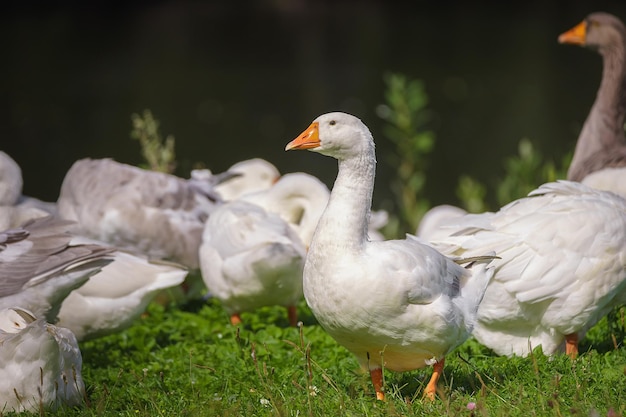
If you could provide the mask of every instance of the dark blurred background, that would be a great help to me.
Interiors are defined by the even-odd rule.
[[[378,143],[378,174],[374,201],[375,208],[390,197],[388,182],[395,173],[387,157],[394,147],[382,134],[383,120],[376,115],[376,107],[384,101],[384,73],[395,72],[424,81],[434,116],[429,126],[438,138],[427,169],[427,195],[433,204],[456,201],[454,192],[459,174],[466,173],[486,182],[503,172],[502,159],[516,154],[519,140],[527,136],[546,157],[557,160],[570,151],[595,96],[601,73],[601,56],[581,48],[557,44],[557,35],[581,21],[590,11],[604,10],[626,19],[625,1],[428,2],[275,0],[259,1],[181,1],[108,3],[100,2],[38,4],[21,1],[4,8],[0,16],[1,89],[0,112],[0,148],[16,159],[23,169],[26,194],[55,201],[64,175],[74,161],[84,157],[110,157],[133,165],[141,162],[138,142],[130,139],[130,115],[148,109],[161,121],[161,133],[175,135],[179,175],[186,176],[197,161],[218,173],[243,158],[262,157],[276,164],[282,172],[307,171],[331,185],[336,173],[335,161],[304,152],[284,152],[284,146],[321,113],[338,110],[354,113],[370,127]]]

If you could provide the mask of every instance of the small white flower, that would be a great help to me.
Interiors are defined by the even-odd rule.
[[[268,399],[262,398],[260,400],[261,405],[265,406],[266,407],[270,407],[270,401]]]

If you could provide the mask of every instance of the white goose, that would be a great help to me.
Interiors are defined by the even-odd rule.
[[[327,205],[330,195],[328,187],[315,176],[302,172],[286,173],[268,189],[243,195],[238,199],[256,204],[271,212],[277,213],[295,229],[304,244],[308,247],[311,242],[315,229],[321,216]],[[372,240],[385,240],[379,230],[388,223],[388,215],[386,211],[381,210],[371,213],[367,236]]]
[[[15,306],[21,306],[31,311],[38,317],[44,317],[51,322],[55,322],[62,302],[72,290],[84,284],[89,278],[111,262],[110,254],[113,249],[97,245],[71,245],[71,237],[67,231],[69,222],[53,218],[49,217],[32,220],[21,227],[0,232],[0,308]],[[3,210],[12,210],[14,207],[0,207],[0,218]]]
[[[615,192],[626,197],[626,139],[624,131],[624,123],[626,116],[626,29],[623,23],[616,17],[607,13],[597,12],[587,16],[583,22],[560,35],[558,39],[560,43],[579,45],[596,51],[602,56],[603,64],[602,80],[595,100],[577,141],[573,159],[568,171],[567,179],[582,182],[593,187]]]
[[[301,135],[286,146],[286,150],[306,149],[339,159],[339,170],[328,205],[320,220],[307,255],[304,271],[304,295],[316,318],[328,333],[356,356],[361,366],[369,370],[377,398],[383,400],[382,367],[395,371],[403,371],[434,365],[433,375],[424,392],[426,397],[434,399],[438,377],[442,372],[445,355],[467,339],[471,333],[478,306],[492,272],[483,262],[467,270],[409,234],[405,240],[368,241],[367,232],[376,165],[373,137],[367,127],[357,118],[348,114],[335,112],[320,116]]]
[[[225,203],[213,211],[206,223],[199,253],[202,277],[211,295],[219,299],[231,318],[231,323],[235,325],[241,323],[240,313],[269,305],[282,305],[287,307],[290,324],[295,326],[297,321],[296,304],[302,297],[302,271],[306,252],[305,247],[293,228],[277,214],[268,211],[255,204],[239,200]]]
[[[118,332],[130,327],[139,316],[144,313],[148,304],[164,290],[174,289],[183,283],[189,271],[180,265],[159,261],[151,261],[147,258],[116,249],[110,255],[113,261],[102,268],[101,272],[93,276],[84,284],[70,293],[63,302],[59,311],[57,325],[71,330],[79,341],[89,340]],[[72,238],[71,244],[88,244],[96,241],[76,236]]]
[[[58,212],[60,217],[77,222],[80,226],[76,233],[126,249],[137,251],[152,257],[172,260],[193,269],[199,268],[198,251],[205,220],[220,198],[213,190],[214,184],[196,179],[186,180],[172,175],[145,170],[108,159],[83,159],[74,163],[64,178],[58,202]],[[229,172],[212,177],[216,183],[232,176]]]
[[[283,175],[276,183],[266,190],[246,194],[240,197],[240,201],[246,201],[261,207],[267,211],[278,214],[284,220],[293,227],[303,243],[308,247],[312,239],[313,234],[319,220],[328,202],[330,192],[327,186],[316,177],[303,172],[296,172]]]
[[[26,412],[39,413],[45,409],[56,409],[62,406],[74,406],[82,404],[86,394],[81,372],[82,358],[75,336],[69,330],[49,324],[43,319],[37,319],[33,313],[25,309],[14,307],[0,310],[0,410],[4,412]]]
[[[106,248],[111,263],[104,266],[84,284],[70,292],[63,301],[58,316],[58,324],[73,331],[79,340],[86,340],[120,331],[129,326],[145,309],[148,303],[152,300],[163,290],[175,287],[182,283],[188,272],[183,266],[164,262],[152,261],[141,255],[128,253],[101,242],[70,234],[64,236],[70,247],[84,244]],[[0,231],[18,227],[34,219],[48,216],[49,212],[40,209],[41,204],[32,205],[33,199],[26,199],[22,196],[18,205],[0,206]],[[0,189],[4,186],[18,191],[15,195],[21,194],[21,171],[14,160],[0,152],[0,172],[11,173],[0,178]],[[74,229],[73,222],[56,220],[56,224],[64,225],[67,230]],[[5,170],[13,164],[17,169]],[[55,251],[50,251],[50,257],[56,256]],[[27,279],[27,275],[22,275],[22,279]],[[16,263],[15,268],[21,267]],[[1,301],[0,305],[7,305]],[[7,302],[11,304],[10,298]]]
[[[500,355],[525,355],[540,344],[545,354],[552,354],[565,342],[566,353],[574,358],[578,352],[578,339],[612,308],[626,302],[626,200],[610,192],[601,191],[575,182],[562,181],[542,185],[527,197],[515,201],[501,208],[498,212],[469,215],[453,220],[447,228],[448,236],[431,242],[440,250],[453,256],[469,257],[490,250],[496,251],[500,258],[494,261],[496,272],[486,291],[478,312],[478,320],[474,329],[474,337]]]
[[[266,160],[259,158],[254,158],[235,163],[227,171],[238,175],[231,180],[215,185],[215,191],[226,201],[234,200],[248,193],[252,193],[270,188],[281,176],[279,171],[273,164]]]

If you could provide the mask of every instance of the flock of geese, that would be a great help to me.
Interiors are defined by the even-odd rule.
[[[217,297],[235,325],[242,322],[241,313],[267,305],[284,305],[291,325],[297,324],[296,304],[303,296],[322,327],[369,371],[377,399],[384,400],[383,370],[405,371],[433,365],[433,374],[423,396],[434,400],[446,355],[471,336],[500,355],[526,355],[540,344],[547,355],[563,350],[574,359],[578,353],[578,339],[605,314],[626,302],[626,141],[623,133],[626,110],[626,30],[620,19],[605,13],[593,13],[577,26],[559,36],[559,42],[580,45],[596,50],[603,57],[603,75],[598,94],[580,135],[566,180],[548,183],[493,213],[469,214],[451,206],[434,207],[416,232],[401,240],[384,240],[378,229],[386,223],[385,212],[371,212],[376,162],[374,140],[366,125],[353,115],[337,112],[321,115],[300,135],[286,145],[286,150],[309,150],[338,160],[338,175],[331,191],[313,175],[298,172],[281,175],[274,165],[262,159],[243,160],[217,176],[208,170],[194,171],[189,179],[148,171],[106,159],[79,159],[65,175],[57,203],[46,203],[22,195],[21,169],[9,155],[0,153],[0,410],[23,412],[83,403],[85,394],[79,343],[128,328],[162,290],[184,288],[189,271],[198,271],[211,297]]]

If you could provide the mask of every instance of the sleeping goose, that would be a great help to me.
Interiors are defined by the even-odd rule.
[[[200,254],[203,276],[210,293],[220,300],[229,313],[233,324],[241,323],[240,313],[266,305],[282,304],[287,307],[290,324],[296,326],[297,318],[295,305],[302,297],[302,270],[304,265],[305,249],[310,244],[316,225],[327,203],[330,192],[325,184],[314,176],[301,172],[284,174],[268,189],[243,194],[234,201],[226,203],[212,214],[215,218],[207,222]],[[281,287],[280,291],[275,290],[277,285]]]
[[[447,237],[442,232],[432,243],[437,249],[451,256],[469,257],[491,250],[495,251],[500,259],[494,260],[495,274],[486,291],[478,312],[478,319],[473,333],[477,340],[501,355],[525,355],[541,344],[544,354],[553,354],[565,341],[565,352],[573,358],[578,354],[578,340],[585,332],[614,307],[626,303],[626,200],[611,192],[601,191],[576,182],[561,181],[545,184],[530,193],[529,197],[519,199],[501,208],[498,212],[469,215],[451,220],[440,232],[447,228]]]
[[[74,406],[82,404],[86,394],[81,372],[82,358],[75,336],[69,330],[49,324],[43,319],[37,319],[33,313],[23,308],[12,307],[0,309],[0,410],[4,412],[25,412],[39,413],[47,409],[56,409],[63,406]]]
[[[78,222],[79,226],[74,233],[115,245],[123,249],[133,250],[155,258],[169,259],[193,269],[199,268],[198,253],[204,222],[220,198],[213,190],[214,184],[196,179],[187,180],[168,174],[145,170],[108,159],[83,159],[74,163],[64,178],[58,201],[58,212],[60,217]],[[229,172],[212,177],[218,182],[230,177]]]
[[[270,188],[280,177],[280,172],[273,164],[266,160],[259,158],[253,158],[238,162],[233,165],[226,171],[238,174],[234,179],[215,185],[215,191],[226,201],[234,200],[245,194],[264,190]]]
[[[271,212],[277,213],[294,228],[305,245],[309,246],[319,219],[327,205],[330,194],[328,187],[315,176],[302,172],[286,173],[268,189],[243,195],[238,199],[256,204]],[[381,210],[371,213],[367,236],[372,240],[383,240],[380,230],[388,223],[388,215],[386,211]]]
[[[292,226],[304,244],[308,247],[320,217],[327,204],[330,193],[328,187],[315,176],[302,172],[284,174],[276,183],[266,190],[248,193],[238,198],[239,200],[249,202],[261,207],[269,212],[275,213]]]
[[[305,299],[318,321],[333,338],[355,355],[361,366],[369,371],[377,399],[384,399],[382,370],[405,371],[434,365],[432,377],[424,392],[426,398],[434,399],[438,379],[443,369],[445,355],[467,339],[471,333],[478,306],[492,273],[485,262],[476,262],[465,268],[409,234],[404,240],[372,241],[367,240],[368,219],[372,200],[376,162],[373,138],[369,130],[358,118],[344,113],[335,112],[321,115],[299,136],[286,145],[286,150],[305,149],[338,159],[339,170],[328,204],[318,224],[306,258],[303,277]]]
[[[188,272],[182,265],[150,260],[143,255],[129,253],[102,242],[73,234],[67,236],[70,246],[83,245],[95,245],[107,248],[111,263],[104,266],[84,284],[74,290],[63,300],[58,316],[58,324],[73,331],[78,340],[86,340],[120,331],[131,325],[136,318],[145,311],[147,304],[167,288],[176,291],[178,286],[183,282]],[[23,195],[17,205],[0,206],[0,231],[18,227],[34,219],[48,216],[49,212],[41,209],[41,204],[31,204],[33,199],[24,200]],[[21,171],[13,159],[0,153],[0,172],[8,172],[2,168],[13,164],[17,169],[12,170],[10,175],[5,175],[0,180],[0,189],[5,184],[20,184],[19,191],[16,195],[21,193]],[[68,230],[74,228],[72,221],[60,221]]]
[[[277,214],[266,210],[258,205],[240,200],[225,203],[214,210],[206,223],[199,252],[202,277],[211,295],[219,300],[230,316],[232,325],[241,324],[241,313],[270,305],[282,305],[288,308],[289,323],[294,326],[297,324],[296,303],[302,298],[302,272],[306,249],[293,227]]]
[[[603,64],[602,78],[595,101],[585,122],[577,142],[573,159],[568,171],[567,180],[581,181],[593,187],[615,192],[626,197],[626,138],[624,132],[624,123],[626,115],[626,29],[621,21],[616,17],[607,13],[597,12],[587,16],[585,20],[573,28],[561,34],[558,39],[560,43],[580,45],[596,51],[602,56]]]
[[[89,278],[111,262],[110,254],[113,249],[97,245],[74,245],[70,243],[72,237],[67,232],[69,222],[48,216],[27,222],[22,227],[0,231],[0,308],[20,306],[31,311],[38,317],[46,318],[48,322],[55,322],[61,303],[71,291],[85,283]],[[11,210],[13,207],[0,207],[0,218],[3,210]]]

